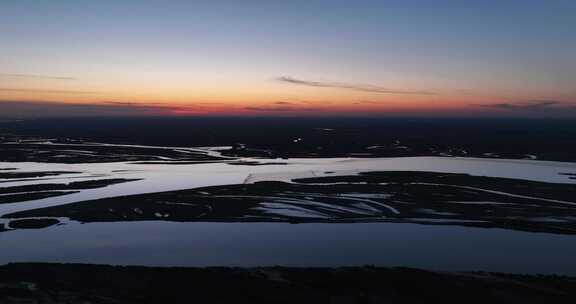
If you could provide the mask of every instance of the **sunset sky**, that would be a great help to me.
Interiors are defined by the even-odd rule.
[[[576,117],[576,0],[510,0],[458,1],[312,0],[300,1],[246,0],[212,1],[144,0],[0,0],[0,118],[29,117],[135,115],[251,115],[312,116],[349,115],[481,117]]]

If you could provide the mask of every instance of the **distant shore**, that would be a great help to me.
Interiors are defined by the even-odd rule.
[[[515,275],[511,274],[476,272],[436,272],[407,268],[379,268],[373,267],[335,268],[287,268],[281,267],[247,268],[170,268],[73,264],[46,264],[25,263],[0,266],[0,303],[15,303],[232,303],[433,303],[523,303],[574,303],[576,299],[576,278],[560,276]]]

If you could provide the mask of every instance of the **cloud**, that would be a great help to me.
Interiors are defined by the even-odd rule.
[[[327,82],[313,81],[303,80],[287,76],[277,77],[276,80],[285,83],[296,85],[315,87],[330,88],[346,89],[358,91],[377,93],[386,94],[403,94],[426,95],[438,95],[435,92],[423,91],[399,90],[386,88],[378,86],[370,85],[363,85],[346,83],[334,82]]]
[[[546,111],[557,111],[576,110],[576,106],[572,105],[567,105],[563,102],[551,100],[534,100],[530,101],[507,103],[483,104],[477,106],[496,109],[515,111],[525,111],[529,112]]]
[[[93,94],[97,92],[88,91],[68,90],[56,90],[34,89],[27,89],[7,88],[0,88],[0,92],[4,92],[25,93],[29,93],[50,94]]]
[[[32,101],[0,101],[0,118],[31,118],[54,117],[68,117],[91,116],[127,116],[150,115],[159,115],[170,114],[174,111],[172,107],[146,104],[105,102],[93,104],[67,103],[61,102]]]
[[[20,78],[37,79],[41,79],[62,80],[76,80],[78,79],[74,77],[60,76],[41,75],[29,74],[8,74],[0,73],[0,77]]]
[[[319,108],[309,108],[305,107],[305,108],[296,107],[280,106],[249,106],[251,107],[246,107],[243,109],[250,111],[272,112],[302,112],[317,111],[321,111],[321,109]]]
[[[134,105],[138,103],[132,102],[128,102],[112,101],[105,101],[102,103],[113,105]]]
[[[113,101],[105,101],[100,103],[105,104],[111,105],[130,106],[151,106],[166,107],[166,104],[158,103],[149,103],[133,102]]]
[[[274,104],[279,105],[295,105],[295,103],[291,102],[281,101],[277,101],[279,102],[275,102]]]
[[[353,103],[356,104],[372,104],[381,105],[385,103],[383,102],[375,101],[365,100],[360,100],[362,101],[357,101]]]

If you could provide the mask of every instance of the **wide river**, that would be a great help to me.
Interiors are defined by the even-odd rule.
[[[74,222],[38,230],[17,230],[0,233],[0,264],[14,262],[61,262],[171,266],[256,266],[260,265],[319,266],[365,265],[415,267],[438,270],[458,270],[561,274],[576,275],[576,236],[469,227],[388,223],[320,224],[247,223],[183,223],[156,221],[82,224]],[[261,180],[289,180],[296,177],[354,174],[358,172],[392,170],[467,173],[475,175],[514,178],[560,183],[576,183],[574,179],[559,173],[576,172],[576,164],[525,160],[498,160],[463,158],[421,157],[357,159],[351,158],[281,160],[283,165],[244,166],[219,163],[185,165],[163,164],[152,165],[123,163],[78,164],[0,163],[0,167],[16,168],[20,171],[78,171],[83,173],[51,178],[50,182],[90,180],[114,177],[143,179],[139,181],[113,185],[105,188],[84,190],[76,194],[27,202],[0,205],[0,216],[12,212],[99,198],[228,184],[249,183]],[[2,183],[2,187],[39,183],[37,178]],[[262,163],[279,161],[258,159]]]

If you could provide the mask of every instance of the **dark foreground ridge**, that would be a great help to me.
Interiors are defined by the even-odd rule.
[[[0,267],[0,303],[10,304],[15,303],[576,303],[576,279],[571,277],[514,275],[497,273],[435,272],[406,268],[385,268],[365,267],[343,268],[286,268],[280,267],[258,268],[166,268],[109,266],[72,264],[11,264]]]

